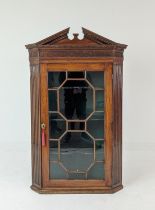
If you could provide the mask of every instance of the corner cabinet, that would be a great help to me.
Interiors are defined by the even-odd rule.
[[[68,39],[69,28],[68,28],[34,44],[25,45],[29,52],[30,69],[31,77],[31,125],[32,159],[32,189],[40,193],[112,193],[122,189],[122,79],[123,53],[127,45],[117,43],[84,28],[82,28],[84,36],[83,40],[78,39],[78,34],[73,34],[74,38],[72,40]]]

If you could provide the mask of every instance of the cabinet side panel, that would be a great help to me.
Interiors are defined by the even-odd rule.
[[[123,66],[122,64],[114,64],[113,67],[113,152],[112,171],[112,181],[113,185],[118,185],[122,183],[122,85],[123,79],[122,75],[123,71],[122,72]]]
[[[40,130],[40,78],[39,65],[31,65],[30,69],[31,69],[30,87],[31,93],[31,144],[32,152],[31,150],[32,160],[32,184],[38,186],[36,187],[41,187],[41,149]]]

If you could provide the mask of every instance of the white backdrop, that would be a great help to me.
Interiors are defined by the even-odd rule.
[[[149,172],[155,160],[155,135],[154,131],[155,109],[155,72],[154,68],[155,52],[155,1],[153,0],[100,0],[96,1],[90,0],[56,0],[58,1],[50,0],[0,0],[0,96],[0,124],[1,132],[0,136],[1,146],[0,183],[1,185],[0,190],[2,195],[0,204],[4,209],[8,209],[14,205],[14,209],[44,209],[42,208],[51,209],[53,204],[58,209],[71,209],[76,203],[77,209],[87,207],[88,196],[77,195],[72,197],[62,196],[40,196],[32,192],[28,188],[31,182],[30,165],[30,107],[29,68],[28,53],[24,45],[38,41],[69,26],[71,27],[71,32],[77,32],[81,33],[81,26],[82,26],[117,42],[128,44],[128,48],[125,51],[124,70],[123,125],[124,165],[124,181],[128,190],[133,183],[132,196],[136,192],[138,184],[132,180],[139,180],[139,177],[143,174],[143,170],[138,170],[144,167],[144,180],[150,180],[150,184],[155,190],[155,182],[152,184],[155,171]],[[92,196],[94,203],[88,208],[93,209],[98,203],[98,209],[104,209],[104,206],[109,209],[123,209],[121,200],[126,198],[130,205],[124,205],[126,209],[145,209],[144,200],[143,196],[134,206],[130,206],[133,201],[129,199],[131,191],[124,191],[110,197],[106,195]],[[150,191],[145,198],[152,199],[145,202],[151,205],[149,209],[155,209],[155,202]],[[143,191],[148,184],[144,187],[139,183]],[[152,180],[148,177],[150,172]],[[115,203],[111,204],[113,198]],[[139,166],[141,163],[141,167],[136,171]],[[14,197],[10,198],[13,192]],[[26,202],[25,195],[28,199]],[[147,170],[149,174],[145,174]]]

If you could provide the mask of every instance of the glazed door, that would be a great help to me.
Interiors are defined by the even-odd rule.
[[[42,132],[42,162],[43,184],[46,187],[64,187],[85,186],[89,187],[110,185],[111,181],[111,121],[111,101],[112,89],[111,85],[112,75],[112,66],[103,64],[104,63],[94,64],[75,63],[71,64],[42,64],[41,73],[41,110]]]

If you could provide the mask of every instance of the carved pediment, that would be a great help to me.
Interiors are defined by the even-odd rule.
[[[82,30],[84,35],[83,39],[79,39],[78,37],[78,33],[74,33],[73,35],[74,37],[73,39],[69,39],[68,37],[69,29],[71,28],[67,28],[53,35],[33,44],[26,45],[26,48],[43,47],[43,48],[50,47],[63,47],[69,46],[74,47],[75,46],[81,47],[79,46],[102,47],[107,48],[112,47],[122,49],[124,49],[128,46],[123,44],[117,43],[115,42],[102,36],[95,33],[82,27]]]

